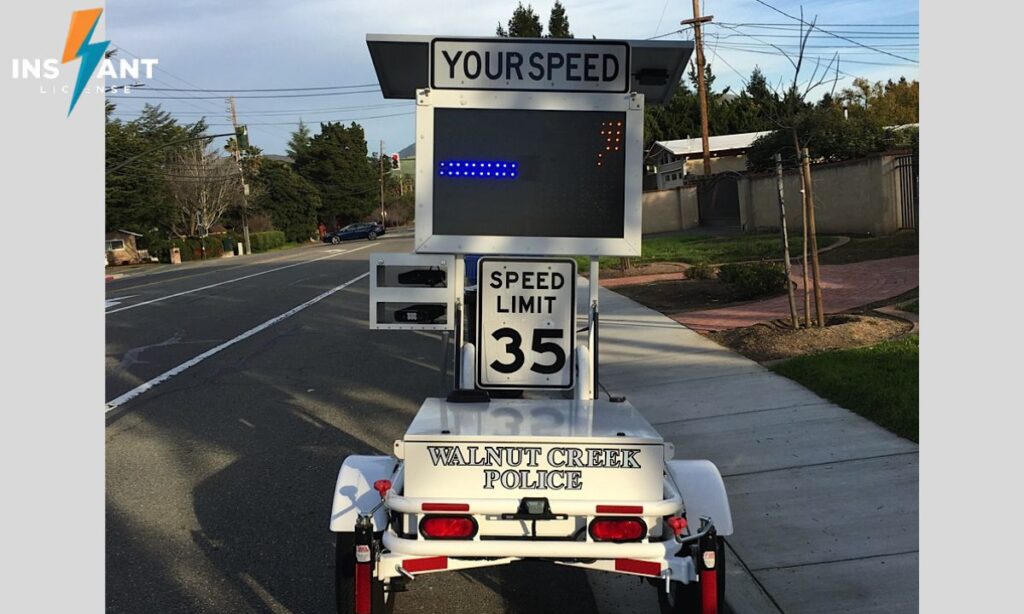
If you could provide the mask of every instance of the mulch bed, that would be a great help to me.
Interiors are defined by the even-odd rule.
[[[600,273],[601,279],[607,279],[669,273],[681,273],[689,266],[681,263],[661,262],[636,265],[624,270],[617,268],[609,268],[605,267],[601,269]],[[579,272],[585,276],[590,272],[584,266]]]
[[[660,281],[643,284],[615,287],[614,291],[646,306],[668,315],[690,311],[712,309],[750,302],[751,300],[741,298],[733,287],[716,279],[680,280]],[[773,298],[779,294],[773,294],[753,299],[757,301]]]
[[[839,314],[826,317],[826,328],[792,329],[789,320],[780,320],[738,329],[708,333],[709,338],[753,360],[760,362],[780,360],[808,354],[867,346],[905,335],[912,330],[914,324],[900,319],[860,314]]]

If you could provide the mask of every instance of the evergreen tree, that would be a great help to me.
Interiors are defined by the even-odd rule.
[[[555,38],[574,38],[570,30],[569,22],[564,7],[559,0],[556,0],[551,10],[548,25],[548,37]]]
[[[514,11],[511,18],[508,23],[507,35],[510,37],[525,37],[540,38],[543,34],[543,26],[538,15],[533,9],[531,4],[524,8],[521,1]]]
[[[340,123],[322,123],[320,133],[312,137],[307,148],[299,152],[294,162],[294,169],[317,188],[321,198],[319,217],[324,220],[333,220],[340,224],[357,221],[365,217],[374,209],[378,183],[376,160],[368,158],[368,151],[363,128],[354,122],[348,127]]]
[[[257,181],[260,188],[259,195],[255,200],[256,207],[262,212],[270,216],[275,228],[284,232],[288,241],[303,241],[316,234],[317,213],[321,206],[321,199],[316,187],[293,170],[291,166],[280,161],[268,160],[263,163]]]
[[[105,143],[106,165],[111,167],[134,157],[138,158],[106,175],[105,205],[105,225],[107,230],[125,229],[157,237],[166,236],[173,219],[174,205],[167,187],[168,166],[183,149],[201,141],[179,143],[167,146],[169,142],[200,136],[208,129],[205,121],[201,119],[194,124],[180,125],[171,115],[160,107],[146,104],[137,119],[126,122],[107,115]]]
[[[291,137],[288,143],[286,150],[287,155],[291,157],[293,161],[299,156],[300,152],[304,151],[309,145],[311,133],[307,125],[300,119],[297,129],[291,133]]]

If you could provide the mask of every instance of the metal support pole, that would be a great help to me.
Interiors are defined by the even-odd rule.
[[[599,312],[599,289],[600,285],[599,264],[599,259],[591,256],[589,266],[589,353],[592,366],[591,370],[592,378],[592,388],[595,399],[599,398]]]
[[[462,353],[464,342],[464,320],[463,307],[465,299],[465,264],[464,255],[455,255],[454,268],[454,282],[456,294],[454,321],[455,327],[455,348],[454,389],[462,389]]]

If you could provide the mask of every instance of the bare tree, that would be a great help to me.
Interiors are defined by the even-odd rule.
[[[169,189],[176,206],[171,230],[180,238],[206,236],[211,228],[231,207],[236,206],[241,196],[241,187],[238,172],[229,158],[223,158],[207,151],[207,143],[202,141],[180,149],[169,164],[167,176]]]
[[[817,16],[809,22],[805,21],[802,6],[797,17],[770,7],[799,23],[798,45],[795,57],[781,47],[752,35],[746,35],[753,39],[771,46],[781,53],[790,63],[794,70],[793,78],[786,91],[780,91],[782,83],[774,89],[780,101],[778,109],[768,109],[768,119],[783,131],[787,131],[792,135],[794,155],[800,167],[803,228],[803,257],[802,261],[805,326],[811,327],[810,290],[808,276],[808,247],[810,247],[813,270],[814,299],[819,327],[824,327],[824,308],[818,266],[818,254],[813,212],[808,211],[813,205],[810,168],[803,170],[803,164],[809,142],[807,135],[800,135],[800,121],[807,96],[814,90],[831,81],[833,95],[839,79],[839,53],[835,52],[822,70],[821,57],[816,57],[814,68],[808,80],[804,84],[800,80],[801,71],[805,64],[805,55],[809,38],[816,27]],[[789,242],[783,227],[783,242]],[[783,249],[788,252],[788,245]]]

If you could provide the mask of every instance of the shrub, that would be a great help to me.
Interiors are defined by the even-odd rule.
[[[739,298],[747,299],[776,294],[785,291],[789,282],[785,273],[784,267],[778,263],[761,262],[749,264],[727,264],[720,267],[718,274],[720,280],[733,286]]]
[[[701,262],[688,267],[684,272],[684,276],[688,279],[695,280],[700,279],[705,280],[714,278],[714,268],[706,263]]]
[[[285,245],[285,236],[284,231],[274,231],[258,232],[250,234],[250,242],[253,253],[256,253],[268,251]]]

